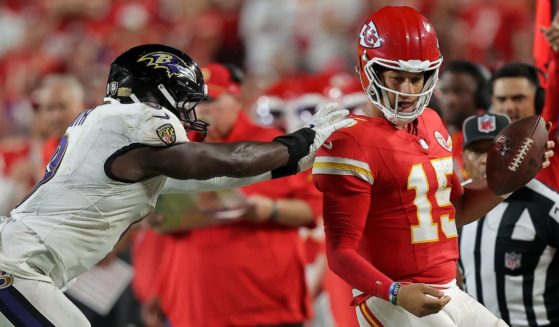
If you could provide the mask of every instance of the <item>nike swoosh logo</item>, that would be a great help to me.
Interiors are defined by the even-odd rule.
[[[158,118],[169,120],[170,118],[170,117],[166,112],[165,115],[159,116],[161,115],[153,115],[153,117]]]
[[[331,150],[333,147],[333,145],[331,141],[327,143],[322,144],[324,145],[322,146],[329,150]]]

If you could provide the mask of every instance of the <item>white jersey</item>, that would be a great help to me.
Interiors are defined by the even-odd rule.
[[[110,103],[81,114],[67,130],[49,164],[45,176],[23,202],[11,212],[10,217],[0,220],[0,269],[20,277],[54,282],[56,286],[63,287],[71,280],[97,263],[110,251],[129,226],[151,212],[167,178],[163,176],[148,178],[138,182],[119,181],[106,169],[118,153],[140,146],[167,146],[188,141],[185,130],[178,118],[168,110],[154,105],[144,104],[128,104]]]

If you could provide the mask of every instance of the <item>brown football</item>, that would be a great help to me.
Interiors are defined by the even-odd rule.
[[[531,116],[512,123],[500,132],[494,140],[492,146],[488,152],[486,174],[489,188],[497,194],[502,195],[512,192],[520,188],[536,176],[544,161],[545,147],[548,137],[548,133],[545,126],[545,121],[539,116]]]

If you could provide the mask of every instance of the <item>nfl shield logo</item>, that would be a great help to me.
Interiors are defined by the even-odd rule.
[[[505,253],[505,267],[511,270],[514,270],[520,268],[521,264],[521,260],[522,254],[511,252],[509,253]]]
[[[478,123],[478,130],[483,133],[488,133],[492,132],[496,130],[496,120],[494,116],[487,115],[483,115],[483,116],[478,117],[477,121]]]

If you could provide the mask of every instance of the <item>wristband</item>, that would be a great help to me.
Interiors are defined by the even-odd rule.
[[[389,300],[392,304],[397,305],[397,297],[401,284],[397,282],[393,282],[390,287],[389,290],[389,297],[388,295]]]

